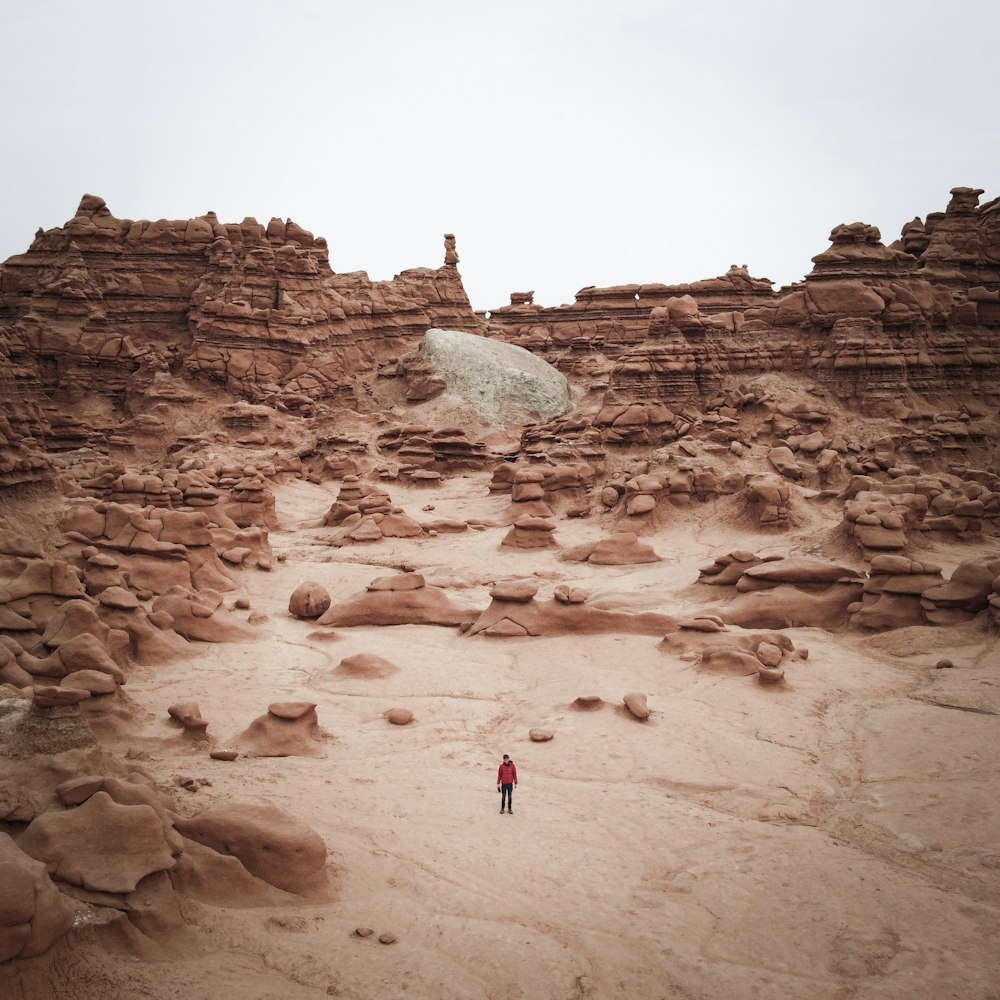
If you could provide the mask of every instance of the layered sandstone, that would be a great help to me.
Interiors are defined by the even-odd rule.
[[[511,305],[490,311],[489,332],[537,352],[567,373],[582,379],[592,374],[590,388],[615,400],[705,403],[715,396],[727,376],[744,380],[772,371],[798,371],[845,398],[883,407],[916,394],[958,394],[971,391],[993,403],[1000,399],[1000,359],[995,332],[1000,324],[1000,198],[978,206],[981,189],[955,188],[946,211],[906,225],[901,241],[885,247],[876,227],[859,222],[833,227],[830,248],[813,258],[814,268],[802,282],[775,293],[767,280],[751,278],[745,268],[733,268],[723,277],[686,285],[626,286],[582,289],[572,305],[550,308],[536,307],[529,292],[514,294]]]
[[[130,395],[156,394],[165,374],[215,381],[234,393],[254,400],[352,399],[382,355],[405,347],[432,326],[474,331],[478,326],[457,271],[453,236],[445,243],[449,262],[437,269],[420,268],[404,271],[391,281],[373,281],[364,273],[334,274],[326,242],[290,220],[272,219],[266,226],[249,217],[240,223],[222,223],[213,212],[190,220],[135,221],[116,218],[101,198],[85,195],[74,218],[59,228],[39,232],[27,253],[8,259],[0,276],[0,327],[17,358],[34,357],[47,394],[70,401],[95,391],[120,406]]]

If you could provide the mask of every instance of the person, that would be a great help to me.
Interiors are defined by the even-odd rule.
[[[505,802],[508,814],[512,814],[512,792],[517,783],[517,773],[515,764],[505,753],[498,770],[497,785],[498,790],[501,794],[501,803],[500,814],[504,813]]]

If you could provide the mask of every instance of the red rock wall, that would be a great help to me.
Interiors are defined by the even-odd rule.
[[[726,376],[744,379],[773,370],[805,373],[843,398],[875,403],[896,401],[908,394],[974,394],[987,402],[1000,403],[1000,199],[978,206],[979,189],[955,188],[947,210],[907,224],[900,242],[884,247],[877,228],[861,223],[837,226],[830,234],[831,247],[813,259],[815,267],[802,282],[775,293],[767,280],[751,278],[744,268],[733,268],[720,278],[676,286],[628,286],[582,289],[572,306],[537,308],[530,293],[514,293],[511,305],[490,312],[488,332],[535,351],[573,377],[590,379],[592,389],[607,388],[609,400],[656,400],[667,405],[702,401],[716,393]]]
[[[86,390],[122,399],[141,370],[213,378],[235,393],[253,399],[300,394],[315,400],[347,393],[364,373],[375,369],[378,357],[406,346],[434,325],[473,331],[481,326],[470,306],[455,264],[405,271],[391,281],[373,282],[363,273],[335,275],[330,268],[326,243],[290,221],[274,219],[265,227],[250,217],[239,224],[222,224],[213,213],[191,220],[132,221],[115,218],[101,199],[85,195],[75,217],[63,227],[38,233],[28,252],[9,259],[0,271],[0,329],[17,336],[37,362],[46,392],[72,400]]]

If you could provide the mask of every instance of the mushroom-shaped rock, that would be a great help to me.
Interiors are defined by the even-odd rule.
[[[295,756],[318,757],[323,756],[323,749],[320,743],[322,733],[319,727],[315,704],[306,702],[280,702],[270,705],[267,713],[254,720],[233,742],[243,753],[252,757],[274,757]]]
[[[533,599],[537,593],[539,586],[538,580],[526,579],[498,580],[492,587],[490,593],[493,600],[507,601],[519,603],[525,603]]]
[[[74,923],[73,912],[65,898],[52,883],[43,863],[31,857],[18,847],[7,833],[0,833],[0,964],[16,958],[28,958],[41,954],[72,929]]]
[[[777,668],[781,662],[783,655],[781,648],[769,642],[761,642],[757,647],[756,654],[758,659],[763,666],[769,668]]]
[[[168,715],[183,726],[185,735],[197,738],[204,736],[208,726],[208,722],[202,718],[199,707],[195,702],[181,702],[168,707]]]
[[[510,546],[518,548],[530,548],[552,547],[556,544],[553,535],[556,527],[555,523],[545,518],[524,514],[517,518],[512,526],[501,542],[501,546]]]
[[[386,720],[393,725],[400,726],[408,725],[414,721],[414,717],[413,712],[405,708],[398,707],[387,710],[385,714]]]
[[[266,882],[283,890],[302,895],[311,895],[325,888],[327,881],[326,867],[327,848],[321,837],[304,823],[272,805],[246,802],[237,802],[211,807],[190,819],[176,819],[175,826],[182,835],[219,853],[237,858],[248,872]]]
[[[646,720],[650,714],[650,710],[647,704],[647,697],[644,693],[630,692],[623,697],[623,702],[625,707],[629,713],[639,720]]]
[[[132,892],[140,880],[151,873],[171,869],[175,863],[174,853],[166,838],[162,819],[155,809],[145,804],[125,805],[117,802],[103,789],[89,797],[82,805],[67,811],[45,813],[35,819],[19,838],[18,845],[26,853],[43,862],[53,878],[92,890],[116,893]]]
[[[331,605],[330,593],[320,584],[314,581],[306,581],[294,590],[289,599],[288,610],[293,617],[304,619],[314,619],[320,617]]]
[[[334,605],[318,619],[317,624],[338,627],[365,625],[430,624],[453,626],[472,622],[478,617],[479,611],[460,607],[454,604],[444,590],[436,586],[402,587],[375,587],[380,581],[373,581],[366,590]],[[383,581],[403,582],[415,578],[424,581],[415,574],[400,574],[399,576],[382,578]]]

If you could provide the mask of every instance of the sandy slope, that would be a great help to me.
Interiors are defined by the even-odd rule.
[[[288,594],[305,579],[316,579],[342,600],[391,567],[413,567],[455,587],[454,598],[483,608],[494,577],[538,574],[545,588],[566,580],[671,613],[711,604],[710,588],[691,587],[699,565],[737,547],[803,554],[817,549],[825,524],[816,512],[793,535],[754,538],[693,507],[648,538],[665,561],[640,567],[596,567],[558,562],[554,553],[500,551],[501,527],[426,540],[331,549],[318,522],[334,491],[298,482],[277,490],[283,531],[272,536],[272,548],[288,557],[274,572],[243,577],[254,609],[268,614],[252,643],[200,647],[190,661],[137,671],[127,685],[145,726],[112,744],[115,753],[143,751],[164,786],[178,773],[212,781],[196,793],[175,790],[179,809],[193,813],[218,797],[265,799],[312,823],[329,844],[338,897],[331,903],[282,909],[223,910],[188,901],[184,910],[200,934],[179,944],[168,965],[75,950],[62,964],[67,996],[298,998],[692,998],[742,1000],[757,997],[987,1000],[1000,983],[1000,774],[1000,653],[980,622],[950,630],[915,629],[876,638],[803,629],[790,634],[811,656],[789,669],[784,690],[766,689],[750,678],[714,675],[658,649],[656,638],[623,635],[506,640],[463,637],[454,629],[409,626],[328,631],[287,616]],[[275,700],[314,700],[329,738],[324,759],[261,759],[222,764],[186,747],[167,723],[166,706],[180,699],[197,701],[220,746]],[[450,480],[435,492],[392,486],[393,499],[413,515],[430,502],[438,515],[502,519],[508,500],[489,496],[483,477]],[[375,652],[402,668],[390,678],[345,680],[327,675],[343,656]],[[504,751],[517,761],[520,779],[513,816],[498,815],[495,770]],[[557,537],[564,546],[603,535],[600,523],[560,520]],[[654,715],[640,724],[621,709],[622,694],[646,691]],[[390,727],[382,713],[395,705],[415,711],[413,726]],[[569,704],[581,694],[599,694],[608,703],[597,712],[575,712]],[[392,946],[352,935],[359,925],[398,935]],[[948,566],[976,553],[943,549],[933,555]],[[556,730],[551,743],[529,742],[533,725]],[[933,668],[945,655],[956,663],[950,672]]]

